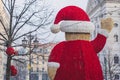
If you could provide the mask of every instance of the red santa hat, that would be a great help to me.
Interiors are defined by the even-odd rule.
[[[78,32],[81,33],[79,32],[84,33],[89,33],[93,31],[94,31],[95,28],[92,22],[90,22],[90,20],[88,16],[85,11],[78,7],[74,6],[68,6],[66,7],[65,7],[59,11],[55,19],[54,24],[51,28],[51,31],[54,33],[56,33],[60,31],[60,30],[64,32]]]

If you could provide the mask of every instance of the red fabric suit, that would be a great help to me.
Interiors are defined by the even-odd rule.
[[[49,62],[55,62],[60,63],[60,67],[58,69],[55,77],[54,80],[103,80],[103,77],[101,68],[99,60],[97,56],[97,52],[98,54],[104,46],[106,42],[106,37],[102,34],[98,33],[97,38],[96,36],[95,40],[91,41],[79,40],[68,41],[64,41],[56,45],[53,49],[49,58]]]

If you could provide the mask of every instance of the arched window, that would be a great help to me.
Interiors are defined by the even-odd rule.
[[[120,78],[118,74],[115,74],[115,80],[119,80]]]
[[[116,55],[114,57],[114,62],[115,64],[119,64],[119,57],[120,56]]]
[[[116,23],[114,23],[114,27],[118,27],[118,24]]]
[[[116,33],[114,36],[115,42],[118,42],[118,35]]]

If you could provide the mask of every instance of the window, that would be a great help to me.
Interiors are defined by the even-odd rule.
[[[39,68],[37,68],[37,72],[39,72]]]
[[[117,73],[115,76],[115,80],[119,80],[119,75]]]
[[[33,67],[31,67],[31,72],[33,72]]]
[[[36,60],[38,65],[39,63],[39,56],[38,55]]]
[[[114,27],[118,27],[118,24],[116,23],[114,23]]]
[[[40,53],[43,53],[43,49],[41,47],[40,49]]]
[[[107,60],[105,56],[104,59],[104,64],[106,65]]]
[[[47,52],[47,49],[43,49],[43,53],[46,54],[47,54],[48,50]]]
[[[38,80],[39,78],[38,74],[36,73],[33,74],[33,72],[30,77],[31,77],[31,80]]]
[[[119,63],[119,56],[115,55],[114,58],[114,63],[117,64]]]
[[[47,73],[43,73],[42,76],[42,80],[49,80],[48,74]]]
[[[115,42],[118,42],[118,35],[116,33],[114,36]]]
[[[44,68],[42,68],[42,71],[44,71]]]
[[[43,65],[45,63],[43,58],[42,63]]]

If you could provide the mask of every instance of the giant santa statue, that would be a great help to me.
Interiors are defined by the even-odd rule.
[[[52,32],[58,32],[59,29],[64,32],[65,32],[66,41],[61,42],[54,47],[50,55],[48,63],[48,73],[50,77],[50,79],[55,80],[103,80],[103,77],[101,68],[99,60],[97,56],[97,52],[98,54],[103,48],[106,42],[107,35],[111,30],[113,28],[109,28],[108,32],[107,31],[105,26],[104,29],[100,29],[98,32],[97,36],[94,40],[90,41],[90,33],[94,31],[95,28],[92,22],[90,22],[90,20],[88,16],[81,8],[74,6],[67,6],[59,11],[56,17],[54,22],[54,26],[51,27]]]

